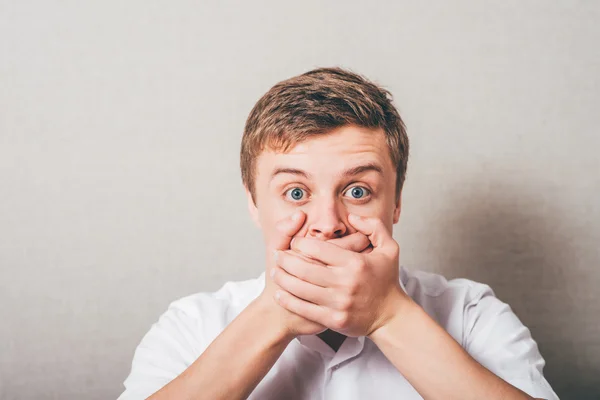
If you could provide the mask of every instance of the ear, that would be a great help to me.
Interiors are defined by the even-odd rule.
[[[250,192],[247,187],[245,187],[245,191],[247,196],[248,209],[251,217],[255,224],[259,229],[261,229],[261,225],[260,225],[258,209],[257,208]]]
[[[401,211],[401,206],[402,192],[400,192],[400,193],[396,201],[396,202],[393,214],[393,224],[394,224],[398,223]]]

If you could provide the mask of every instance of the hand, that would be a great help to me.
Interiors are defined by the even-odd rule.
[[[276,250],[289,250],[291,241],[301,228],[304,223],[306,215],[301,210],[278,222],[276,228],[279,233],[267,246],[267,272],[265,282],[265,288],[258,300],[267,302],[268,309],[274,309],[279,313],[278,318],[285,324],[284,329],[293,336],[315,334],[326,330],[326,327],[297,315],[283,309],[273,301],[275,293],[280,288],[271,280],[269,272],[274,268],[276,268],[273,251]],[[344,237],[329,240],[329,242],[343,248],[356,252],[369,252],[372,248],[370,241],[364,234],[358,232]],[[303,257],[300,253],[297,257]],[[303,258],[308,261],[308,257]]]
[[[348,336],[367,336],[388,322],[409,299],[399,285],[399,246],[379,219],[349,215],[349,223],[360,233],[367,236],[372,245],[372,251],[360,253],[344,249],[332,243],[309,238],[295,237],[291,244],[291,250],[278,251],[277,265],[273,279],[281,289],[276,295],[278,303],[285,309],[328,328]]]
[[[266,245],[267,251],[266,257],[267,263],[267,268],[265,280],[265,288],[257,300],[262,301],[267,303],[267,309],[274,310],[277,314],[276,319],[282,322],[284,330],[292,336],[316,334],[326,330],[326,327],[283,309],[274,300],[278,287],[270,277],[270,272],[275,266],[274,251],[280,250],[289,250],[291,241],[301,228],[304,223],[306,215],[302,211],[298,211],[277,223],[276,228],[279,234]]]
[[[327,240],[328,243],[331,243],[336,245],[347,250],[359,253],[368,254],[374,249],[368,237],[359,231],[344,237]]]

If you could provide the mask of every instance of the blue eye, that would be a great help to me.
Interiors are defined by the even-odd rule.
[[[350,196],[355,199],[361,199],[369,195],[370,194],[369,190],[361,186],[354,186],[347,190],[345,194],[350,193]]]
[[[287,191],[286,192],[286,197],[290,198],[295,201],[297,201],[301,200],[304,196],[304,190],[296,187],[297,188],[292,188]]]

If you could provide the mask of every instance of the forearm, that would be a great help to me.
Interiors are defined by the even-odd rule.
[[[409,300],[402,306],[401,311],[385,325],[372,333],[370,337],[383,353],[421,395],[426,399],[531,399],[528,395],[498,377],[470,357],[468,353],[418,305]]]
[[[170,399],[245,399],[268,372],[293,338],[282,327],[275,314],[262,304],[259,298],[252,303],[235,318],[227,327],[211,344],[196,361],[189,366],[184,372],[152,396],[151,400]]]

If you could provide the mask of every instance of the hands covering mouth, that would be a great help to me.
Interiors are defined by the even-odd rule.
[[[281,235],[272,246],[272,254],[265,292],[269,293],[281,308],[287,312],[282,315],[286,328],[291,335],[319,333],[327,328],[348,336],[368,336],[387,322],[409,298],[402,289],[399,282],[399,247],[381,220],[350,215],[348,220],[357,232],[347,236],[326,241],[307,237],[294,237],[304,222],[305,214],[300,211],[290,217],[280,221],[277,228]]]

